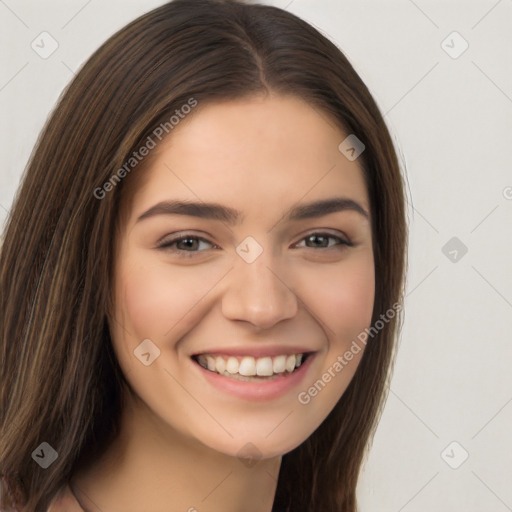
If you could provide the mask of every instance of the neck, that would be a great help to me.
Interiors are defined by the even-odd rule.
[[[271,512],[282,457],[249,461],[221,453],[192,438],[177,432],[150,411],[144,403],[134,398],[126,400],[122,418],[120,435],[97,462],[75,475],[72,480],[72,489],[77,499],[86,512],[104,511],[117,512],[132,510],[163,512],[198,512],[206,509],[210,512]]]

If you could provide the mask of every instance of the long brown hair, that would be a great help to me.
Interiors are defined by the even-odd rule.
[[[296,95],[324,113],[346,133],[356,135],[366,146],[358,161],[362,165],[370,199],[376,282],[373,322],[403,298],[407,236],[403,179],[390,135],[370,92],[341,51],[309,24],[283,9],[233,0],[175,0],[147,13],[117,32],[93,54],[63,93],[35,147],[9,217],[0,254],[0,440],[0,472],[19,484],[27,512],[46,510],[53,497],[79,467],[98,456],[118,434],[124,377],[113,352],[109,331],[114,244],[121,203],[128,182],[141,175],[150,157],[105,192],[105,186],[154,130],[193,98],[199,105],[271,92]],[[283,456],[273,511],[303,511],[355,511],[358,475],[383,406],[401,320],[399,314],[387,322],[369,343],[350,385],[322,425],[297,448]],[[30,454],[44,441],[57,451],[57,459],[45,470],[35,463]]]

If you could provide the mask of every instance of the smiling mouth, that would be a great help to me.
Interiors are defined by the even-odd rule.
[[[272,380],[285,377],[291,374],[303,365],[312,352],[296,354],[287,355],[267,356],[256,358],[249,356],[227,356],[203,354],[192,356],[192,359],[199,365],[206,370],[230,378],[243,381],[251,381]]]

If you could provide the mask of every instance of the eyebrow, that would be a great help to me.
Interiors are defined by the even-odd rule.
[[[195,202],[175,200],[161,202],[155,205],[138,217],[137,223],[150,217],[163,214],[170,215],[184,215],[221,221],[233,226],[244,218],[241,211],[215,203]],[[336,197],[303,204],[290,208],[284,215],[283,220],[288,221],[294,221],[320,217],[334,212],[351,211],[355,211],[365,218],[369,219],[369,213],[357,201],[344,197]]]

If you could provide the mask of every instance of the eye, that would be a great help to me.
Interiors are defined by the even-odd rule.
[[[186,234],[169,240],[164,241],[157,246],[160,249],[174,253],[181,257],[193,257],[195,253],[204,251],[199,249],[201,244],[218,248],[219,247],[205,239],[196,235]]]
[[[301,246],[304,247],[310,248],[329,249],[336,245],[354,246],[351,242],[340,237],[332,235],[333,234],[322,232],[315,232],[307,235],[301,242],[305,240],[306,244],[311,242],[317,245],[309,246],[311,245]],[[329,240],[334,240],[338,242],[331,244]]]
[[[202,237],[191,234],[184,234],[184,235],[163,241],[156,247],[175,254],[179,257],[183,257],[187,258],[193,257],[198,253],[208,250],[208,246],[219,249],[219,247]],[[351,242],[340,237],[324,232],[315,232],[309,234],[300,241],[307,244],[312,243],[315,245],[302,245],[302,247],[317,249],[330,249],[334,246],[354,246]],[[334,240],[334,244],[329,242]],[[295,245],[300,247],[300,243]],[[199,249],[202,245],[203,249]]]

